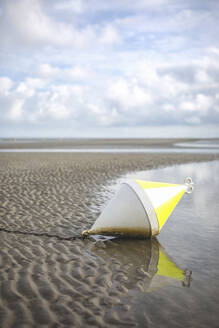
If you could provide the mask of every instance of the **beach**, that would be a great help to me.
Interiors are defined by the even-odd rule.
[[[129,247],[133,253],[133,266],[129,260],[122,262],[121,258],[115,256],[116,249],[122,248],[122,244],[109,241],[113,246],[113,253],[106,252],[104,242],[95,243],[89,240],[80,240],[81,232],[91,226],[99,214],[101,209],[111,195],[108,186],[125,174],[185,163],[211,161],[219,158],[219,154],[189,153],[98,153],[64,153],[60,152],[54,153],[8,153],[0,153],[0,327],[113,327],[137,327],[135,307],[128,302],[130,287],[127,281],[131,270],[138,270],[137,265],[134,260],[136,254],[144,252],[144,244],[151,241],[139,241],[138,248],[133,241],[129,241]],[[38,147],[70,147],[73,143],[63,141],[56,143],[52,140],[52,145],[48,142],[19,143],[15,146],[21,149]],[[114,143],[119,147],[139,147],[139,143],[121,140]],[[78,141],[75,148],[92,147],[87,141]],[[136,284],[140,291],[144,272],[139,272]],[[159,142],[159,147],[171,147],[176,141],[169,140],[165,143]],[[156,324],[145,318],[149,327],[156,327]],[[103,147],[107,141],[101,141],[94,147]],[[12,142],[0,148],[11,148]],[[150,244],[148,249],[155,249],[156,245]],[[140,146],[145,147],[145,142],[141,141]],[[154,148],[154,142],[147,145]],[[152,306],[149,300],[148,307]]]

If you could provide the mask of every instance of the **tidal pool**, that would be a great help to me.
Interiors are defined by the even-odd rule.
[[[127,179],[140,179],[176,183],[183,183],[185,177],[191,176],[195,184],[194,192],[190,195],[184,195],[164,226],[156,241],[111,241],[100,255],[108,262],[113,257],[121,267],[127,267],[124,285],[128,288],[127,296],[120,300],[130,306],[129,315],[135,318],[136,325],[140,327],[218,327],[219,313],[219,217],[219,161],[201,163],[187,164],[131,174],[126,175],[119,180],[117,185],[111,188],[113,194],[120,183]]]

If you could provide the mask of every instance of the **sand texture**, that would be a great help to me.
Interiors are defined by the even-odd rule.
[[[98,215],[102,206],[110,196],[108,185],[125,173],[137,170],[143,170],[172,164],[216,159],[217,155],[197,154],[112,154],[41,153],[0,153],[0,327],[129,327],[141,326],[142,322],[147,323],[151,327],[158,327],[161,319],[165,327],[165,314],[161,312],[161,318],[152,322],[148,312],[139,316],[138,309],[135,303],[135,292],[148,290],[154,271],[152,261],[156,262],[156,253],[157,245],[149,241],[139,241],[138,246],[132,241],[120,242],[110,241],[105,244],[101,241],[97,243],[77,238],[83,230],[90,227]],[[143,255],[145,259],[143,264],[138,261]],[[149,298],[148,307],[153,311]]]

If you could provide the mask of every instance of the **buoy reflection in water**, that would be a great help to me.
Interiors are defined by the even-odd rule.
[[[114,239],[114,237],[106,236],[94,236],[91,237],[95,242],[92,252],[97,256],[101,257],[107,263],[114,261],[119,264],[121,269],[125,274],[125,278],[122,283],[129,290],[137,288],[145,292],[151,292],[167,285],[176,285],[190,288],[192,272],[188,270],[184,270],[178,267],[176,263],[170,257],[156,239],[144,240],[126,240]],[[116,282],[112,281],[113,285]],[[102,246],[104,242],[104,248]]]

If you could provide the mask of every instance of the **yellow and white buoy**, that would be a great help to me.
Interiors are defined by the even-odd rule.
[[[97,219],[90,230],[83,231],[82,235],[89,235],[93,234],[106,235],[117,235],[125,237],[144,237],[149,238],[158,235],[171,213],[181,198],[185,193],[191,193],[193,189],[193,183],[191,178],[186,178],[184,184],[173,184],[158,182],[135,180],[128,181],[122,184],[118,191],[105,208],[102,213]]]

